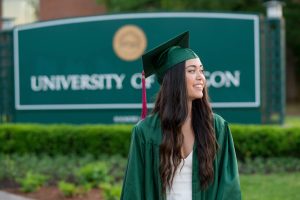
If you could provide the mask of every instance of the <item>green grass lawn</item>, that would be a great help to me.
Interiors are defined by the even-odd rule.
[[[295,173],[274,174],[268,175],[259,174],[249,175],[240,175],[241,184],[243,200],[296,200],[300,199],[300,172]]]
[[[286,116],[285,121],[285,125],[288,126],[300,126],[300,116]]]

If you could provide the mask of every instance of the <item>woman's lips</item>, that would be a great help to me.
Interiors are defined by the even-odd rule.
[[[203,85],[199,84],[195,84],[194,87],[198,89],[203,89]]]

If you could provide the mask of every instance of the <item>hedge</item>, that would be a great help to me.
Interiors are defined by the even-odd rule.
[[[263,157],[296,157],[300,158],[300,127],[285,127],[265,125],[260,126],[250,125],[231,125],[231,129],[234,140],[236,151],[238,158],[242,159],[246,158]]]
[[[0,152],[7,154],[20,153],[18,154],[30,153],[55,155],[58,154],[78,154],[76,155],[91,154],[96,155],[105,154],[110,155],[119,154],[123,156],[127,156],[130,142],[130,138],[132,126],[126,125],[50,125],[28,124],[5,124],[0,126]]]
[[[127,156],[130,143],[130,138],[132,125],[50,125],[28,124],[4,124],[0,126],[0,153],[9,154],[22,154],[29,153],[55,155],[60,154],[73,154],[82,155],[86,154],[101,155],[112,155],[119,154],[125,157]],[[242,160],[246,158],[263,157],[296,157],[300,158],[300,127],[261,126],[239,125],[231,125],[232,134],[234,139],[236,151],[238,158]]]

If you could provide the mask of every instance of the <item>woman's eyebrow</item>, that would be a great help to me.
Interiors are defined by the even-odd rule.
[[[196,68],[198,66],[194,65],[190,65],[185,68],[193,67]],[[203,69],[203,65],[200,65],[200,68]]]

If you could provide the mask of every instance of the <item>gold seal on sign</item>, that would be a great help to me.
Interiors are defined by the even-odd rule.
[[[135,60],[141,56],[144,52],[147,44],[146,37],[142,29],[134,25],[127,25],[122,27],[116,32],[116,33],[113,40],[113,46],[114,50],[118,57],[122,59],[127,61],[131,61]]]

